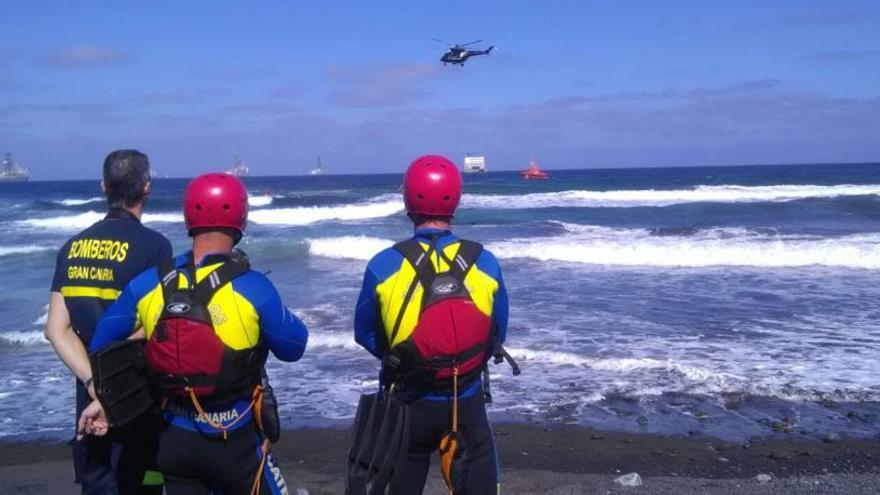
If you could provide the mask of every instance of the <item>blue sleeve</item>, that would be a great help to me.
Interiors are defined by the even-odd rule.
[[[495,296],[493,307],[493,318],[496,325],[497,337],[500,342],[504,343],[506,338],[509,314],[509,300],[505,284],[499,267],[497,279],[499,286]]]
[[[256,272],[250,272],[246,277],[242,277],[244,283],[251,282],[256,286],[258,297],[248,297],[257,311],[260,321],[260,332],[265,338],[269,348],[275,357],[282,361],[289,362],[297,361],[303,355],[308,339],[308,331],[304,323],[297,317],[284,305],[276,288],[266,277]]]
[[[369,264],[364,275],[362,286],[355,310],[354,329],[354,337],[356,342],[376,357],[381,359],[384,353],[384,339],[378,340],[377,336],[381,331],[378,310],[378,302],[376,298],[376,288],[379,283]]]
[[[487,250],[484,250],[478,259],[477,264],[480,270],[492,277],[498,282],[498,288],[494,298],[492,316],[496,327],[497,337],[502,344],[506,339],[509,314],[509,302],[506,288],[499,263],[493,254]]]
[[[118,299],[104,312],[96,327],[89,346],[89,352],[96,351],[115,341],[123,340],[129,337],[135,329],[137,322],[137,305],[138,299],[134,293],[134,279],[125,288]]]

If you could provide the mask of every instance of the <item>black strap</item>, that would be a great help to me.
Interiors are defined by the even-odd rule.
[[[448,260],[444,254],[444,258],[450,266],[450,272],[459,282],[463,282],[467,273],[476,262],[483,250],[483,246],[479,243],[466,240],[460,240],[460,246],[456,255],[453,260]]]
[[[412,239],[395,244],[394,249],[401,253],[414,269],[416,274],[407,290],[395,321],[388,344],[389,351],[393,346],[394,342],[401,326],[403,317],[411,300],[419,281],[421,281],[426,266],[432,264],[428,262],[432,253],[436,250],[436,238],[432,238],[432,242],[427,251],[424,251],[419,242]]]
[[[434,253],[438,251],[436,244],[436,237],[431,239],[431,242],[426,252],[419,242],[413,239],[398,243],[393,247],[409,262],[416,274],[408,291],[414,291],[416,283],[421,283],[422,287],[426,288],[430,286],[434,279],[435,273],[431,259]],[[408,304],[408,299],[404,304]]]
[[[161,261],[158,266],[158,271],[162,287],[163,297],[166,305],[172,293],[178,290],[179,284],[179,273],[175,267],[173,259],[169,258]]]
[[[249,270],[247,266],[240,262],[231,260],[224,263],[191,288],[191,294],[194,301],[206,305],[218,290],[235,278],[243,274]]]
[[[429,260],[436,250],[450,265],[450,274],[454,276],[456,280],[463,283],[465,277],[469,269],[473,266],[483,249],[482,245],[476,242],[460,239],[458,252],[452,261],[441,250],[437,249],[437,237],[432,237],[429,247],[426,252],[417,240],[411,239],[397,243],[394,247],[410,264],[416,272],[416,276],[408,288],[394,325],[389,342],[389,348],[392,347],[400,328],[402,319],[414,293],[417,283],[421,283],[424,291],[429,289],[437,275],[433,263]]]
[[[194,285],[194,280],[190,284],[190,291],[194,301],[203,304],[207,304],[216,292],[226,284],[249,270],[248,265],[237,260],[229,260],[213,271],[200,282]],[[180,273],[174,265],[173,260],[168,259],[161,261],[158,267],[164,300],[169,301],[170,295],[179,290],[179,281]],[[195,280],[196,268],[190,262],[191,275]]]

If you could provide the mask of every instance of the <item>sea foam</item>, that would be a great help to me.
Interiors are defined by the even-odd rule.
[[[97,202],[101,202],[107,200],[102,197],[93,197],[86,199],[77,199],[75,198],[58,200],[52,202],[65,206],[77,206]]]
[[[262,207],[270,205],[273,201],[273,196],[269,195],[249,195],[248,200],[249,206],[254,207]]]
[[[793,185],[751,186],[729,185],[708,186],[704,185],[689,189],[660,190],[656,189],[638,190],[612,190],[606,191],[584,190],[574,190],[510,195],[465,194],[461,206],[469,208],[512,209],[526,209],[560,207],[618,207],[663,206],[682,203],[703,202],[728,203],[749,202],[779,202],[813,198],[872,195],[880,195],[880,185]]]
[[[563,224],[567,232],[559,236],[514,239],[487,243],[486,247],[500,259],[529,259],[594,265],[672,267],[748,266],[759,267],[798,267],[815,265],[867,269],[880,269],[880,234],[860,234],[833,238],[823,237],[773,235],[739,228],[727,229],[710,229],[687,236],[655,236],[647,229],[619,229],[596,226],[583,226]],[[377,252],[393,244],[391,240],[371,237],[345,236],[309,239],[309,251],[310,255],[340,259],[368,260]]]
[[[395,244],[390,240],[365,236],[345,236],[341,237],[308,239],[309,247],[309,252],[311,255],[338,259],[345,259],[368,260],[378,252]]]
[[[28,219],[17,221],[16,223],[27,227],[67,231],[74,230],[80,230],[88,227],[99,221],[105,217],[106,213],[91,211],[80,213],[80,214]],[[183,215],[180,213],[145,213],[142,218],[144,223],[166,223],[183,222]]]
[[[0,256],[12,255],[19,254],[26,254],[48,250],[52,250],[53,248],[49,246],[29,245],[22,245],[20,246],[0,246]]]
[[[323,207],[304,207],[254,210],[250,214],[248,219],[258,224],[275,225],[288,225],[292,226],[305,225],[326,221],[352,221],[386,217],[398,213],[404,208],[401,201],[385,201],[373,202]]]
[[[621,266],[688,267],[729,266],[774,267],[798,267],[815,265],[867,269],[880,269],[880,234],[863,234],[835,237],[822,237],[787,235],[775,235],[744,229],[709,229],[686,236],[657,236],[645,229],[619,229],[591,226],[576,226],[565,224],[567,233],[557,236],[538,238],[524,238],[490,243],[486,246],[500,258],[525,258],[543,261],[556,261],[583,264]]]
[[[32,330],[30,331],[14,331],[0,332],[0,340],[13,344],[24,345],[30,345],[43,344],[47,343],[43,331]]]

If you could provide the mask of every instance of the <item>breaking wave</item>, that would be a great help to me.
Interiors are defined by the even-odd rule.
[[[36,252],[50,250],[54,248],[48,246],[28,245],[23,245],[21,246],[0,246],[0,256],[19,254],[26,254]]]
[[[43,331],[35,330],[29,331],[14,331],[0,332],[0,340],[11,344],[24,345],[34,345],[47,343]]]
[[[309,246],[309,255],[338,259],[345,259],[368,260],[374,255],[380,251],[394,244],[393,241],[379,238],[364,236],[346,236],[342,237],[311,239],[308,240]]]
[[[738,228],[698,231],[686,236],[659,236],[646,229],[621,229],[563,224],[567,232],[560,236],[537,238],[526,238],[486,243],[487,248],[501,259],[527,258],[543,261],[555,261],[596,265],[680,267],[742,266],[765,267],[794,267],[815,265],[867,269],[880,269],[880,234],[860,234],[834,238],[786,235],[776,235]],[[377,252],[393,244],[392,240],[363,236],[347,236],[309,239],[310,255],[341,259],[368,260]]]
[[[27,227],[48,229],[65,230],[78,230],[86,228],[103,219],[107,213],[88,211],[81,214],[41,218],[28,219],[17,221],[16,223]],[[144,223],[158,223],[163,222],[167,223],[182,222],[183,218],[182,214],[176,213],[145,213],[142,218]]]
[[[269,195],[249,195],[248,200],[249,206],[254,207],[262,207],[270,205],[274,200],[273,196]]]
[[[659,236],[646,229],[621,229],[563,224],[568,233],[553,237],[516,239],[491,243],[486,246],[499,258],[528,258],[543,261],[554,261],[598,265],[674,267],[740,266],[765,267],[795,267],[816,265],[865,269],[880,269],[880,234],[863,234],[835,237],[824,237],[800,235],[776,235],[739,228],[726,229],[720,228],[698,231],[686,236]]]
[[[344,221],[361,220],[391,216],[403,210],[403,203],[399,200],[383,200],[357,204],[353,204],[323,207],[304,207],[255,210],[250,213],[249,220],[259,224],[274,225],[288,225],[292,226],[307,225],[324,221],[331,221],[335,220]]]
[[[742,366],[732,371],[719,370],[712,362],[684,363],[677,359],[659,359],[647,357],[591,357],[564,352],[511,347],[507,350],[524,367],[540,367],[544,373],[548,373],[550,381],[566,367],[576,367],[590,370],[593,380],[599,382],[595,390],[600,393],[590,396],[589,403],[603,400],[605,394],[621,394],[632,397],[641,397],[674,392],[692,393],[716,396],[726,394],[743,394],[778,398],[797,401],[818,401],[826,399],[850,401],[880,400],[880,392],[868,385],[852,383],[847,386],[825,380],[829,376],[836,374],[834,370],[817,367],[812,373],[792,377],[786,363],[781,363],[778,370],[771,366],[762,373],[756,373],[751,361],[745,358]]]
[[[94,197],[86,199],[65,199],[53,201],[51,202],[65,206],[77,206],[92,203],[105,201],[106,199],[102,197]]]
[[[733,185],[720,185],[716,186],[698,186],[692,189],[660,190],[651,189],[643,190],[612,190],[608,191],[574,190],[516,195],[497,195],[465,194],[462,201],[462,206],[470,208],[519,209],[562,207],[618,207],[663,206],[682,203],[703,202],[729,203],[748,202],[780,202],[812,198],[826,198],[846,196],[880,195],[880,185],[836,185],[830,186],[804,185],[745,186]]]

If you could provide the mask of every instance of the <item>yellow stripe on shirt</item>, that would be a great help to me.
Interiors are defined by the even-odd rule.
[[[60,288],[61,294],[65,297],[92,297],[107,300],[116,300],[122,291],[110,288],[103,288],[83,286],[65,286]]]

